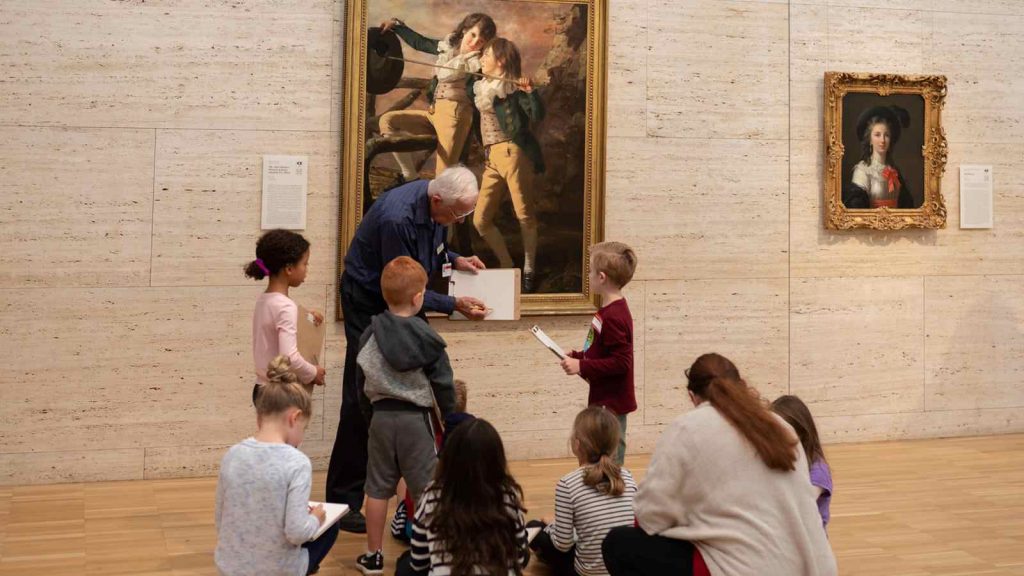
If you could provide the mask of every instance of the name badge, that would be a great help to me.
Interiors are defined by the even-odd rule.
[[[444,251],[444,244],[442,243],[443,244],[439,244],[436,249],[436,254],[439,255]]]
[[[451,277],[453,272],[452,263],[444,263],[442,266],[442,277],[445,278]]]

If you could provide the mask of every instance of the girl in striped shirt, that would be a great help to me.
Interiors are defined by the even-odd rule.
[[[556,576],[602,576],[610,574],[603,563],[601,545],[606,535],[613,527],[634,525],[633,498],[638,488],[630,472],[617,464],[614,458],[619,442],[619,425],[615,415],[602,406],[591,406],[579,413],[575,419],[571,442],[572,451],[581,466],[560,479],[555,489],[555,518],[531,522],[530,525],[544,528],[532,542],[531,547],[542,561],[549,564]]]
[[[418,503],[413,526],[411,549],[399,558],[395,576],[419,575],[440,576],[500,575],[520,576],[527,565],[529,554],[525,525],[522,489],[509,472],[501,438],[492,425],[484,419],[475,419],[462,424],[447,438],[432,483],[428,485]]]

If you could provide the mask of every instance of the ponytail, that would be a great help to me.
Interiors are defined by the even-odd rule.
[[[797,457],[795,448],[799,443],[799,439],[791,435],[780,419],[770,412],[756,391],[747,385],[732,362],[716,353],[699,356],[688,372],[688,389],[696,395],[708,401],[753,447],[762,461],[771,469],[783,471],[794,471]]]
[[[258,241],[256,247],[256,259],[248,263],[244,269],[245,276],[257,280],[276,275],[287,266],[299,264],[310,247],[309,243],[301,234],[283,229],[274,229],[263,234]]]
[[[578,414],[574,422],[573,437],[577,444],[578,456],[588,463],[584,467],[583,481],[585,485],[596,488],[601,493],[616,496],[622,495],[626,487],[621,474],[621,468],[615,461],[612,456],[618,445],[621,432],[618,421],[605,407],[593,406],[585,409]]]
[[[291,369],[291,364],[288,357],[279,355],[269,363],[267,371],[268,383],[261,386],[255,401],[257,412],[261,416],[281,413],[291,408],[296,408],[307,418],[312,418],[312,401],[309,391],[299,383],[296,375]]]
[[[583,479],[584,484],[597,489],[600,493],[615,496],[622,495],[625,489],[625,484],[621,476],[621,468],[609,454],[602,454],[597,462],[586,466]]]

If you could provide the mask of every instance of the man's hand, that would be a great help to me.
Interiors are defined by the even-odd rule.
[[[576,375],[580,373],[580,361],[576,359],[572,358],[567,358],[562,360],[561,366],[567,375]]]
[[[464,257],[461,256],[456,258],[453,264],[454,268],[461,271],[476,273],[487,268],[480,258],[476,256]]]
[[[489,312],[484,302],[476,298],[467,296],[463,296],[456,299],[455,309],[471,320],[483,320]]]

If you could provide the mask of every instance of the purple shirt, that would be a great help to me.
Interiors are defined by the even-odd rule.
[[[827,526],[830,516],[829,509],[833,486],[829,465],[822,459],[816,459],[810,468],[810,480],[812,485],[823,490],[821,494],[817,499],[817,506],[823,522],[823,526]]]

